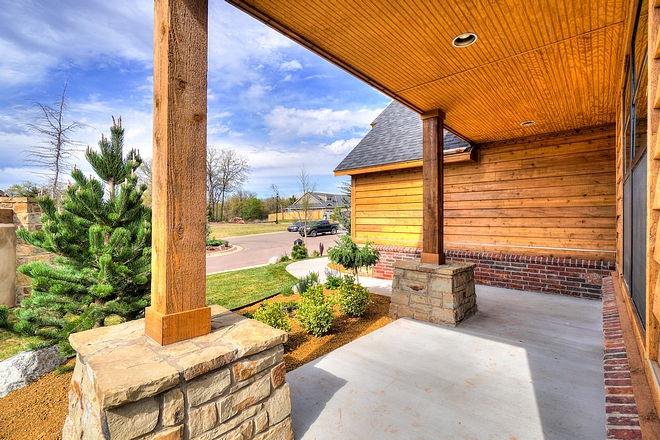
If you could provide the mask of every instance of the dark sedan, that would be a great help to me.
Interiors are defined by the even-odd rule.
[[[303,224],[300,222],[296,222],[287,227],[287,231],[292,232],[298,232],[300,227]]]

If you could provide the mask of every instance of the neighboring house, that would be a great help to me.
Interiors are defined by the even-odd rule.
[[[600,297],[602,281],[615,267],[616,232],[615,127],[610,125],[499,142],[470,145],[448,132],[444,132],[444,244],[447,258],[456,261],[476,262],[475,278],[477,282],[496,286],[588,297]],[[392,278],[392,262],[419,257],[422,241],[422,122],[419,115],[393,101],[374,121],[372,129],[335,169],[335,175],[351,175],[353,191],[352,235],[357,242],[372,241],[382,253],[382,261],[374,270],[375,277]]]
[[[336,194],[316,192],[311,192],[304,195],[290,205],[284,208],[280,218],[284,220],[304,220],[304,200],[307,204],[308,216],[307,220],[316,220],[325,218],[330,219],[336,206],[343,207],[344,205],[342,199],[347,196],[340,194]],[[269,221],[275,221],[275,214],[269,214]]]

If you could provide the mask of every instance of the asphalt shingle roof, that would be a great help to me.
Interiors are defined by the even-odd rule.
[[[334,171],[341,171],[359,168],[377,166],[422,159],[422,122],[418,114],[398,103],[394,100],[374,121],[375,126],[339,164]],[[444,135],[444,150],[449,150],[457,148],[468,147],[468,143],[458,138],[445,130]]]
[[[314,193],[309,193],[311,197],[309,203],[308,209],[334,209],[334,207],[343,205],[342,198],[346,196],[339,194],[334,194],[328,193],[312,192]],[[302,209],[302,197],[285,209],[291,210]]]

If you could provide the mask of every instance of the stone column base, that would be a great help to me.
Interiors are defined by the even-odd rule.
[[[71,335],[70,341],[78,356],[69,393],[69,413],[63,429],[63,439],[127,439],[156,440],[197,439],[286,440],[293,439],[290,416],[291,408],[289,387],[285,380],[286,369],[283,360],[283,346],[288,334],[261,323],[233,314],[220,306],[211,306],[211,334],[164,346],[160,346],[144,335],[144,319]]]
[[[395,262],[392,286],[392,294],[389,314],[393,319],[407,317],[422,321],[451,326],[456,326],[462,321],[475,314],[477,310],[474,276],[474,270],[475,264],[452,262],[441,265],[428,264],[417,261]]]

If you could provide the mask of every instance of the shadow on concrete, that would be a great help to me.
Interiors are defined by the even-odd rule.
[[[316,360],[308,364],[310,373],[309,379],[314,383],[308,381],[308,377],[304,374],[298,375],[295,381],[288,381],[291,390],[291,394],[298,397],[292,400],[292,422],[296,426],[295,435],[296,440],[304,436],[320,415],[326,411],[326,404],[335,394],[339,390],[346,384],[346,380],[338,377],[322,369],[316,368]],[[309,385],[313,385],[313,392],[308,391],[302,394],[300,388]],[[341,408],[339,416],[341,420]]]

